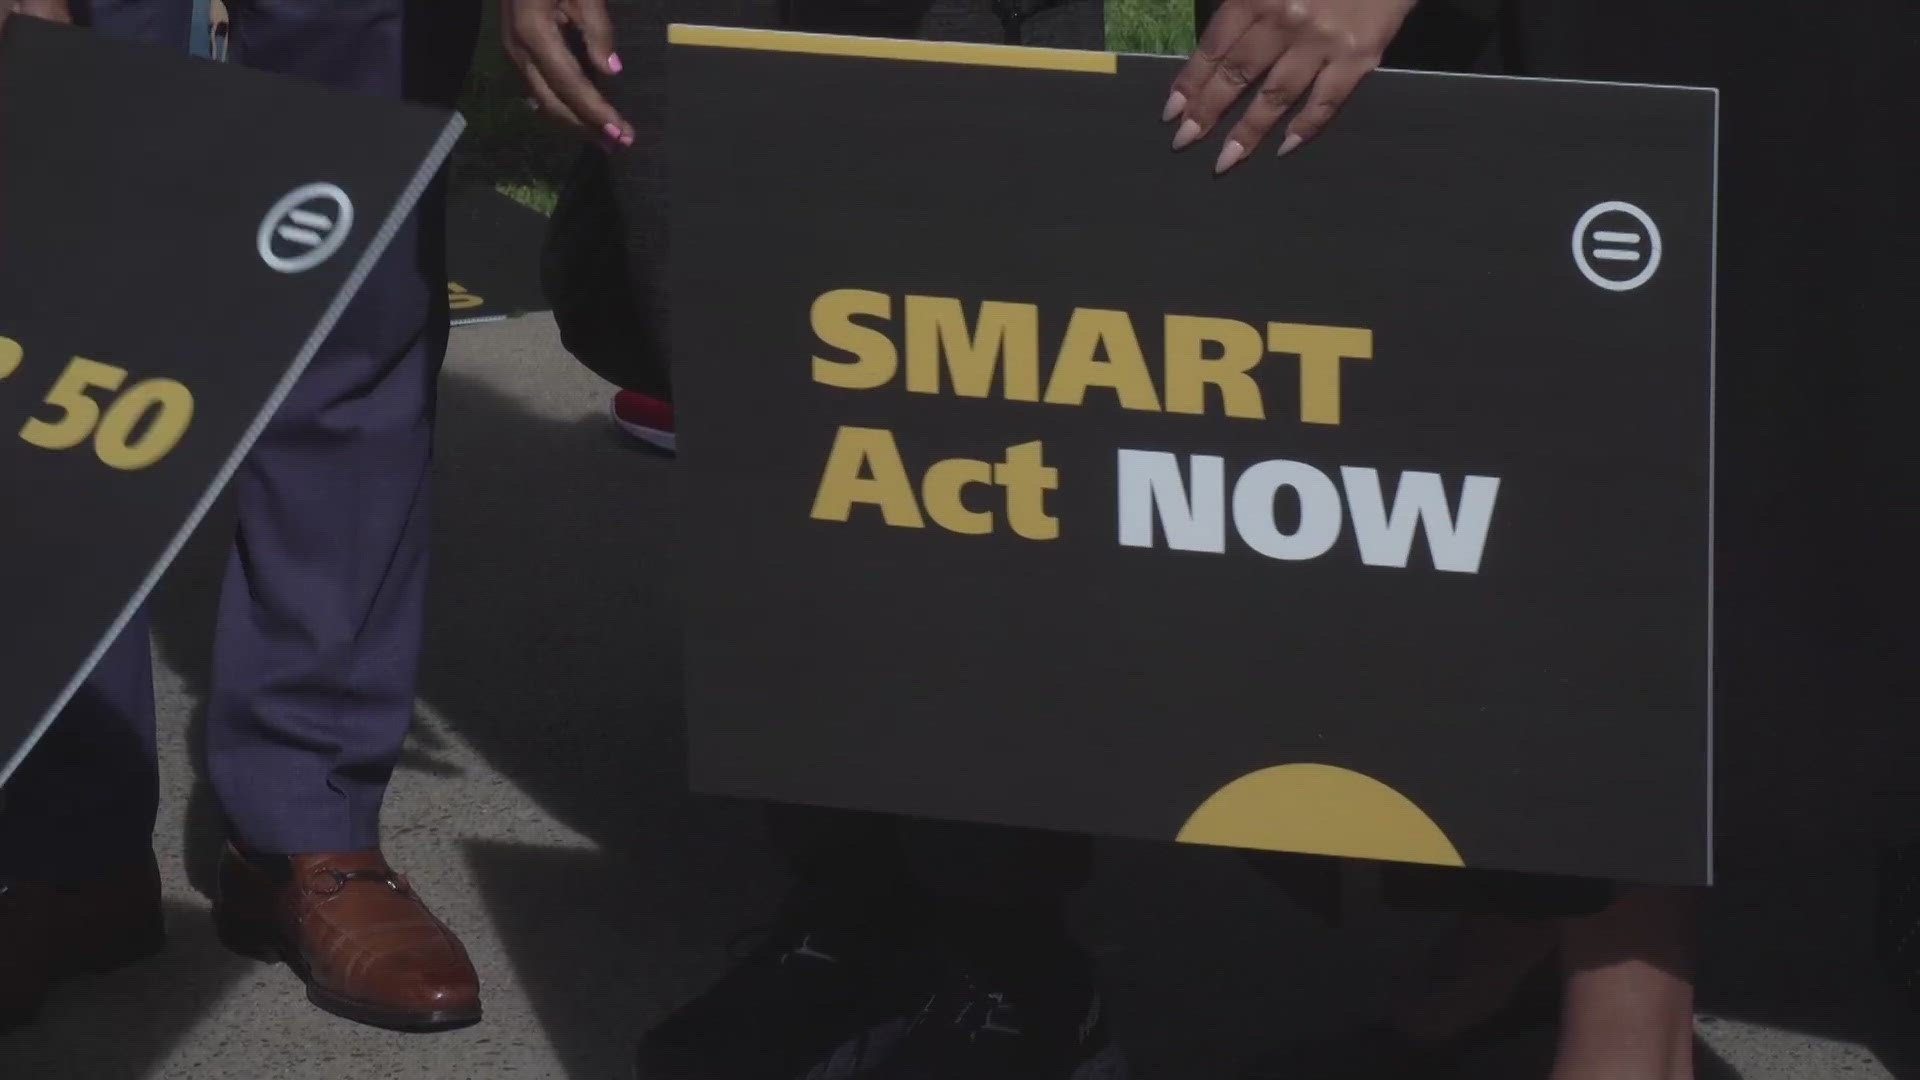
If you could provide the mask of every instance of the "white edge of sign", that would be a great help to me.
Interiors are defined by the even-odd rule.
[[[465,119],[457,114],[448,119],[447,125],[305,341],[297,355],[202,496],[132,596],[87,658],[30,732],[27,740],[0,769],[0,791],[34,748],[147,598],[212,506],[361,287],[435,177],[465,128]]]
[[[1721,130],[1721,98],[1715,91],[1712,148],[1712,180],[1708,346],[1707,548],[1706,645],[1706,822],[1705,853],[1707,885],[1716,883],[1716,721],[1716,589],[1717,419],[1718,276],[1720,208]]]
[[[1387,67],[1381,67],[1378,73],[1437,79],[1457,79],[1657,90],[1713,94],[1717,99],[1721,92],[1717,87],[1680,84],[1530,76],[1482,72],[1432,71]],[[1183,60],[1185,56],[1169,54],[1115,52],[1116,56],[1136,58]]]

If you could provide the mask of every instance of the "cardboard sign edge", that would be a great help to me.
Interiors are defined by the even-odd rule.
[[[674,22],[666,26],[669,46],[794,53],[831,57],[929,61],[980,66],[1024,68],[1113,75],[1121,58],[1170,61],[1182,59],[1172,55],[909,38],[883,38],[802,31]],[[1528,76],[1495,73],[1425,71],[1381,67],[1381,73],[1418,78],[1452,79],[1658,90],[1710,95],[1717,101],[1721,93],[1717,87],[1663,83]]]
[[[448,158],[467,124],[458,113],[449,116],[440,135],[307,337],[296,356],[221,467],[140,584],[85,660],[28,734],[22,745],[0,768],[0,790],[4,788],[139,609],[195,531],[344,312]]]
[[[1663,91],[1705,96],[1711,102],[1709,262],[1706,369],[1708,438],[1707,446],[1705,672],[1708,683],[1704,719],[1705,809],[1701,872],[1688,880],[1656,883],[1711,887],[1716,881],[1717,785],[1715,781],[1717,714],[1714,691],[1717,663],[1715,604],[1716,561],[1715,557],[1717,480],[1718,294],[1720,170],[1722,96],[1718,87],[1659,83],[1545,77],[1466,72],[1435,72],[1382,68],[1381,73],[1408,77]],[[855,58],[916,61],[1099,74],[1114,74],[1120,56],[1154,60],[1180,60],[1156,54],[1092,52],[1029,46],[866,37],[675,22],[667,27],[668,44],[680,49],[701,48],[811,55],[825,59]],[[708,794],[735,795],[712,784],[689,779],[693,788]]]

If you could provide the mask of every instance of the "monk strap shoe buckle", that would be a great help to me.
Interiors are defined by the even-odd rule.
[[[342,871],[332,867],[321,866],[310,871],[305,886],[306,892],[321,896],[331,896],[341,892],[350,882],[361,881],[374,882],[385,885],[400,895],[407,896],[413,895],[410,884],[404,876],[396,871]]]

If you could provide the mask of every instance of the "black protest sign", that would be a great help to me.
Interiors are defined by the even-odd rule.
[[[548,218],[487,184],[469,181],[451,185],[447,205],[448,283],[450,319],[453,325],[467,325],[500,320],[547,309],[539,274]]]
[[[1383,72],[1366,83],[1325,139],[1282,160],[1269,147],[1221,179],[1209,176],[1213,148],[1173,155],[1159,115],[1177,60],[675,28],[671,53],[676,387],[683,440],[692,780],[705,792],[1197,843],[1678,883],[1709,877],[1711,325],[1716,97],[1711,92]]]
[[[176,552],[435,173],[462,126],[454,116],[105,39],[90,33],[16,18],[8,20],[0,48],[0,488],[0,782],[14,769]]]

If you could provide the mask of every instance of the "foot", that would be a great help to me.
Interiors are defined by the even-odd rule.
[[[108,868],[84,882],[0,881],[0,1031],[32,1018],[52,988],[66,978],[110,970],[159,952],[164,940],[159,875],[153,857],[125,866]]]
[[[1109,1037],[1101,999],[1074,980],[1016,993],[997,988],[997,983],[959,975],[928,996],[894,1049],[864,1080],[1126,1080],[1129,1070],[1124,1056]]]
[[[672,1014],[644,1038],[639,1047],[635,1077],[646,1080],[845,1080],[871,1067],[905,1029],[905,1022],[885,1008],[898,998],[880,990],[889,972],[875,934],[788,925],[774,928],[708,991]]]
[[[622,390],[616,393],[611,406],[614,420],[624,431],[648,445],[672,453],[676,448],[676,432],[673,406],[668,402],[633,391]]]
[[[223,854],[214,919],[222,941],[235,952],[261,960],[284,960],[306,985],[309,1001],[332,1014],[374,1027],[407,1032],[434,1032],[469,1026],[481,1020],[478,978],[464,947],[378,851],[249,857],[229,845]]]
[[[643,1080],[1125,1080],[1125,1062],[1108,1039],[1099,1000],[1088,990],[1083,958],[1020,979],[1021,993],[1012,994],[995,982],[958,975],[936,950],[906,934],[849,933],[787,927],[776,931],[702,997],[672,1015],[641,1042],[636,1078]]]

